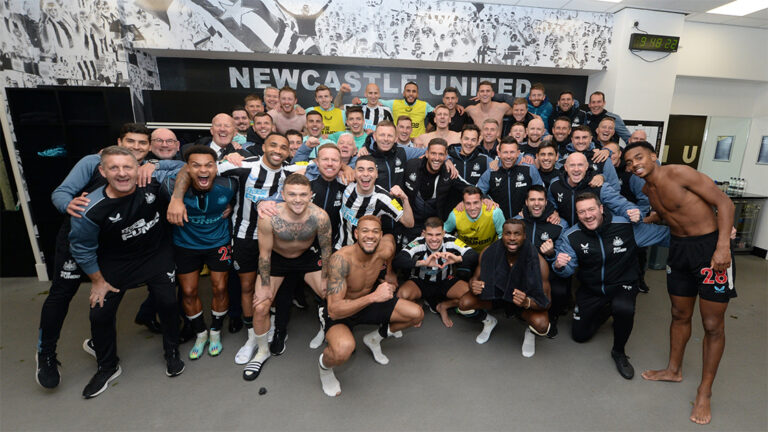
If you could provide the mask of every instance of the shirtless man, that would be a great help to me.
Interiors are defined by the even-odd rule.
[[[495,102],[491,100],[494,95],[493,84],[488,81],[483,81],[478,84],[477,98],[480,100],[478,104],[467,107],[465,111],[471,118],[476,125],[482,125],[485,120],[489,118],[495,119],[499,125],[503,124],[503,119],[505,115],[512,115],[512,108],[509,104],[501,102]]]
[[[282,192],[285,201],[276,205],[277,215],[269,217],[260,217],[258,222],[259,270],[253,296],[253,326],[258,351],[251,361],[247,363],[243,373],[243,378],[248,381],[256,379],[260,373],[262,366],[270,356],[270,348],[268,344],[268,332],[270,328],[269,311],[278,289],[287,275],[304,273],[304,279],[319,297],[324,297],[325,274],[321,274],[321,262],[327,262],[332,250],[330,220],[327,214],[319,207],[311,203],[311,187],[308,179],[301,174],[295,173],[286,177]],[[273,346],[271,351],[276,355],[283,354],[285,335],[278,335],[277,330],[273,342],[281,345],[279,350]],[[313,246],[316,238],[320,247],[320,255]]]
[[[373,354],[375,361],[381,364],[388,364],[389,360],[381,351],[380,341],[389,336],[397,336],[397,332],[406,328],[420,326],[424,315],[423,309],[415,303],[395,297],[396,277],[392,271],[391,262],[395,252],[394,239],[390,236],[383,237],[381,221],[376,216],[368,215],[360,218],[355,231],[357,242],[342,248],[331,256],[328,267],[327,307],[324,312],[327,346],[319,358],[319,372],[323,390],[329,396],[338,396],[341,392],[340,384],[333,373],[333,368],[346,362],[356,348],[352,328],[358,324],[378,324],[380,328],[364,336],[363,341]]]
[[[724,316],[729,299],[736,296],[733,283],[730,241],[729,236],[733,226],[734,206],[730,199],[716,187],[710,178],[687,166],[681,165],[657,166],[657,157],[651,144],[642,142],[629,144],[624,153],[627,168],[647,182],[643,189],[656,213],[646,218],[646,222],[663,221],[670,226],[671,236],[668,264],[667,286],[672,305],[672,320],[670,328],[670,357],[667,369],[646,371],[641,374],[646,380],[680,382],[682,378],[682,362],[686,344],[691,334],[691,321],[697,294],[705,333],[703,345],[703,365],[702,376],[690,418],[695,423],[706,424],[711,421],[711,389],[725,345]],[[717,208],[716,215],[712,210],[712,206]]]
[[[450,144],[460,143],[460,132],[455,132],[449,129],[451,118],[450,110],[444,105],[441,104],[434,108],[434,117],[436,125],[436,130],[418,136],[413,140],[415,148],[416,147],[424,148],[434,138],[441,138],[446,140]]]

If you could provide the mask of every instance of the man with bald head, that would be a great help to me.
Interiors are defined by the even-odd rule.
[[[235,147],[232,142],[236,132],[235,121],[229,114],[223,113],[218,113],[212,120],[210,129],[211,137],[204,137],[191,144],[187,144],[182,148],[182,153],[193,144],[205,145],[211,148],[216,152],[218,160],[222,160],[226,155],[236,152],[245,157],[249,157],[253,156],[250,152]]]
[[[365,96],[368,101],[364,104],[360,105],[363,110],[364,124],[363,128],[366,134],[370,134],[376,129],[376,125],[380,122],[386,120],[393,122],[394,120],[391,110],[387,107],[379,104],[380,90],[377,84],[373,83],[369,83],[365,89]],[[350,104],[344,105],[343,100],[344,95],[351,92],[351,86],[345,82],[341,87],[334,101],[334,105],[340,108],[343,106],[346,108],[358,105]]]
[[[629,144],[639,142],[647,141],[647,135],[644,129],[638,129],[631,133],[628,143]]]
[[[163,128],[159,128],[152,131],[150,142],[150,153],[147,157],[148,160],[154,159],[171,160],[169,159],[181,160],[179,153],[179,142],[174,132],[169,129]]]
[[[538,149],[542,142],[542,138],[546,132],[545,125],[543,121],[539,118],[535,118],[530,120],[526,129],[527,140],[520,145],[520,154],[532,156],[529,163],[532,163],[536,156]]]
[[[571,226],[578,222],[574,200],[576,196],[583,192],[591,192],[598,196],[604,205],[615,215],[629,218],[633,222],[640,221],[641,215],[640,209],[620,195],[617,190],[607,183],[597,186],[590,185],[594,172],[590,171],[587,159],[584,154],[577,152],[568,156],[564,165],[564,170],[550,185],[547,198],[555,207],[560,217]]]
[[[596,174],[602,175],[604,181],[610,183],[617,191],[619,187],[618,178],[612,163],[608,159],[611,153],[605,149],[596,149],[592,141],[592,132],[588,126],[582,125],[574,128],[571,134],[571,142],[566,147],[566,152],[561,155],[561,159],[558,163],[558,168],[562,167],[566,158],[571,154],[576,152],[584,154],[588,159],[590,167]],[[592,182],[592,186],[599,186],[598,182]]]

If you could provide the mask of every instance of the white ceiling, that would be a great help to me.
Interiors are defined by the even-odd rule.
[[[546,8],[578,10],[598,12],[616,12],[628,7],[653,10],[675,12],[681,12],[686,14],[686,21],[722,24],[746,27],[768,28],[768,8],[742,17],[711,14],[707,14],[706,11],[730,2],[732,0],[624,0],[619,3],[613,3],[595,0],[486,0],[487,3],[493,3]]]

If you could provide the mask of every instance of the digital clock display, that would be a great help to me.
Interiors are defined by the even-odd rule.
[[[677,52],[679,41],[679,36],[669,36],[638,33],[633,33],[631,36],[629,50],[636,50],[655,51],[664,52]]]

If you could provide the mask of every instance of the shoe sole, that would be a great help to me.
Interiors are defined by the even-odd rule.
[[[92,339],[85,339],[82,345],[83,348],[86,353],[96,358],[96,353],[88,344],[88,342]]]
[[[165,373],[167,377],[175,377],[181,375],[184,371],[186,366],[184,364],[179,372],[173,373],[169,373],[167,369]]]
[[[91,395],[85,396],[86,395],[82,396],[86,399],[89,399],[94,398],[104,392],[108,388],[110,383],[114,380],[121,375],[122,371],[120,366],[118,364],[118,367],[115,373],[111,376],[107,380],[103,386],[95,393]]]
[[[37,354],[39,353],[35,352],[36,371],[35,376],[35,380],[37,384],[46,389],[52,389],[57,387],[61,382],[61,374],[59,366],[57,364],[57,370],[59,373],[59,382],[55,385],[51,387],[47,387],[40,383],[38,375],[40,369],[39,366],[39,362]]]

